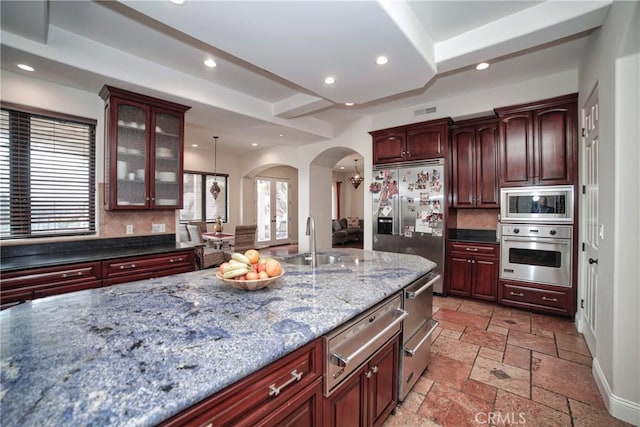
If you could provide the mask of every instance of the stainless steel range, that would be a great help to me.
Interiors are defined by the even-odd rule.
[[[572,287],[572,250],[573,246],[572,225],[501,224],[501,249],[500,278],[504,279],[566,287]]]

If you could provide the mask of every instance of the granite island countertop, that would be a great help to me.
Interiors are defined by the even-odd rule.
[[[390,296],[435,267],[434,263],[418,256],[351,249],[324,251],[342,256],[343,262],[316,268],[283,264],[287,274],[263,290],[248,292],[235,289],[218,280],[211,269],[39,299],[0,312],[0,408],[3,426],[56,425],[154,425],[189,407],[328,332]]]

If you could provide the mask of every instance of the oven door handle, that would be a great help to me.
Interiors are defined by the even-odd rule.
[[[427,339],[430,339],[433,332],[439,325],[438,321],[431,319],[432,325],[428,332],[427,332],[416,346],[412,349],[406,349],[405,347],[404,351],[407,355],[408,357],[412,357],[419,349],[424,343]]]
[[[569,239],[565,240],[547,238],[533,237],[521,238],[507,237],[503,237],[502,240],[505,241],[523,242],[528,243],[532,242],[541,243],[556,244],[565,245],[569,245],[570,243]]]
[[[401,314],[381,331],[369,340],[350,355],[346,357],[339,353],[334,352],[332,358],[338,366],[345,367],[353,360],[364,351],[371,345],[399,323],[406,317],[407,317],[409,313],[403,309],[397,308],[397,313]]]
[[[406,298],[409,299],[414,299],[429,288],[430,287],[441,277],[440,275],[436,275],[433,279],[429,280],[427,283],[417,290],[415,291],[405,291],[406,293]]]

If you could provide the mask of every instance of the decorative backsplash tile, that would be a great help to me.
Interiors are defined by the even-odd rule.
[[[499,209],[457,209],[455,216],[455,228],[462,229],[482,229],[493,230],[497,229]]]
[[[102,203],[104,194],[104,184],[100,183],[98,188],[99,190],[99,237],[116,237],[131,236],[126,234],[126,225],[133,225],[133,235],[164,234],[162,233],[152,233],[152,224],[165,224],[165,234],[175,234],[175,210],[146,211],[105,211]]]

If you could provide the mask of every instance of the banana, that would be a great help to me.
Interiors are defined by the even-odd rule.
[[[230,262],[228,266],[228,267],[225,268],[225,272],[227,271],[231,271],[241,269],[247,269],[252,272],[253,268],[250,267],[243,263],[237,261],[235,262]]]
[[[224,272],[223,277],[226,279],[230,279],[244,275],[248,272],[249,272],[248,268],[244,267],[246,268],[240,268],[232,270],[226,271]]]
[[[231,256],[232,259],[239,261],[243,263],[248,266],[251,266],[251,262],[250,261],[245,255],[238,253],[233,253]]]

